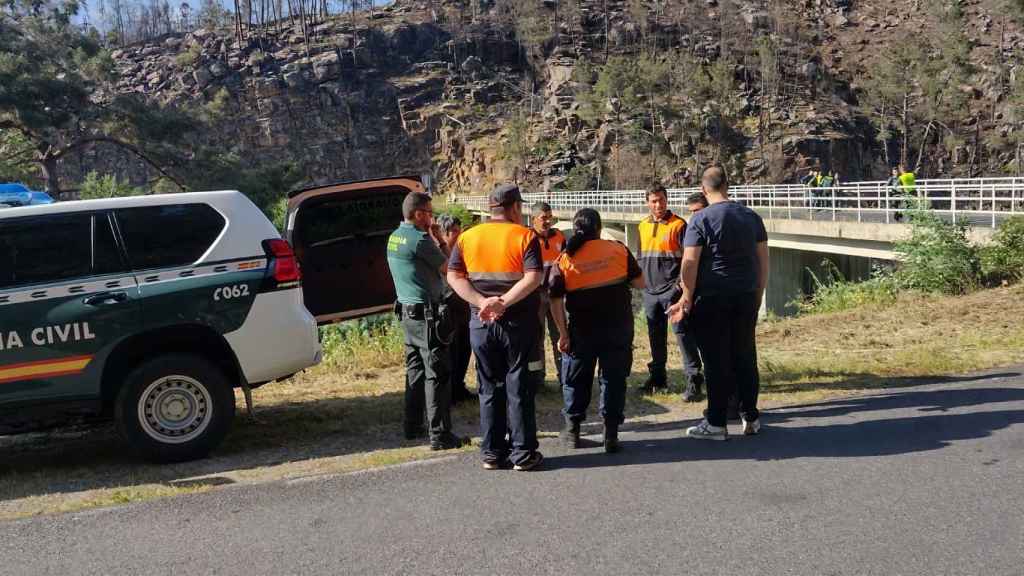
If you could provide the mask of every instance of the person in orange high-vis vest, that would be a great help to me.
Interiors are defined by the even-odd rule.
[[[639,261],[647,285],[642,294],[652,358],[648,365],[649,377],[644,386],[645,392],[668,388],[666,367],[668,322],[666,314],[669,307],[679,300],[682,293],[678,283],[681,267],[683,251],[682,242],[687,226],[686,222],[668,209],[668,193],[662,185],[656,183],[646,192],[650,216],[639,223],[640,252]],[[682,356],[687,381],[683,396],[686,402],[695,402],[701,400],[703,379],[701,359],[694,334],[688,321],[672,325]]]
[[[522,198],[517,185],[501,185],[492,192],[489,199],[491,220],[463,232],[458,239],[449,259],[447,278],[450,286],[471,306],[470,341],[476,359],[482,442],[481,451],[484,468],[490,470],[511,466],[519,472],[535,469],[544,460],[538,449],[535,407],[537,376],[543,365],[543,356],[534,356],[539,333],[539,289],[543,279],[543,263],[539,241],[533,230],[522,225]],[[505,441],[508,432],[511,443]]]
[[[551,207],[547,202],[537,202],[532,207],[532,223],[539,240],[546,279],[549,270],[556,260],[561,254],[566,240],[564,234],[559,230],[552,227],[554,220]],[[538,349],[535,356],[544,357],[544,329],[546,324],[559,384],[562,382],[561,357],[557,347],[558,337],[557,328],[550,310],[550,299],[546,282],[542,286],[540,292],[540,334],[536,345]],[[546,370],[542,369],[540,377],[542,383],[546,378]]]
[[[574,217],[574,234],[568,239],[565,251],[550,270],[548,278],[552,311],[560,334],[559,347],[563,355],[563,371],[564,423],[560,437],[564,445],[570,448],[579,448],[580,427],[590,403],[595,369],[599,365],[601,394],[599,410],[604,422],[604,447],[606,452],[616,452],[618,448],[618,429],[624,419],[626,384],[632,365],[632,349],[634,330],[631,288],[644,288],[644,280],[639,265],[627,248],[618,242],[600,239],[601,219],[597,210],[583,208]]]

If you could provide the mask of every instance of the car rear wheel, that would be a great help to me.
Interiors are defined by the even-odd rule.
[[[201,356],[185,354],[175,354],[157,357],[140,365],[129,374],[119,394],[116,406],[116,417],[119,430],[129,444],[146,459],[159,462],[179,462],[204,457],[221,442],[226,435],[234,418],[235,402],[232,385],[222,371]]]

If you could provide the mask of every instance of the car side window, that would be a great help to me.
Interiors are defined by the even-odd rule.
[[[123,262],[115,238],[110,219],[107,214],[95,214],[93,237],[93,275],[112,274],[126,271],[127,267]]]
[[[117,209],[116,215],[131,267],[136,270],[184,266],[194,263],[209,249],[226,225],[225,219],[213,208],[204,204],[187,204]]]
[[[54,282],[92,275],[92,213],[77,213],[72,214],[59,214],[11,220],[0,222],[0,289],[33,284]]]

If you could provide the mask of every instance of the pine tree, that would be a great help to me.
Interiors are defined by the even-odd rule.
[[[178,181],[167,169],[175,145],[195,127],[186,115],[113,91],[116,75],[113,60],[95,36],[84,33],[72,23],[79,6],[74,0],[55,5],[44,5],[33,0],[8,0],[0,9],[0,130],[17,133],[32,148],[31,161],[40,167],[47,191],[59,196],[60,188],[59,164],[66,155],[100,144],[112,145],[128,152],[146,163],[165,178]]]

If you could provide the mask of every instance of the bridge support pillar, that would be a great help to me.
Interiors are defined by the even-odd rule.
[[[632,223],[625,223],[625,230],[626,244],[630,251],[637,257],[639,257],[640,246],[639,229],[638,224]]]

